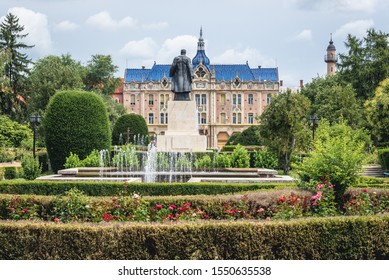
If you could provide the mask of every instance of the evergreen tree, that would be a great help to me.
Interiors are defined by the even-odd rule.
[[[348,83],[351,83],[357,94],[357,97],[364,101],[373,96],[376,88],[380,82],[389,76],[389,34],[371,29],[367,31],[367,35],[363,39],[359,39],[349,34],[345,43],[346,47],[348,50],[348,54],[340,54],[339,73],[341,79]]]
[[[20,52],[21,49],[26,49],[34,47],[24,44],[21,40],[29,34],[22,34],[25,27],[19,24],[19,19],[13,14],[9,13],[5,17],[0,26],[0,51],[10,54],[6,62],[4,71],[6,83],[10,87],[8,91],[7,90],[0,89],[0,105],[1,113],[10,115],[14,119],[20,118],[25,106],[25,88],[26,76],[29,72],[28,66],[32,61],[28,59],[27,55]]]

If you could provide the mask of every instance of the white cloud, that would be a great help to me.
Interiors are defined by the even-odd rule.
[[[261,54],[259,50],[252,48],[247,48],[242,51],[240,51],[233,49],[229,49],[220,55],[212,58],[211,61],[212,63],[221,64],[241,64],[249,62],[250,67],[254,67],[254,65],[263,65],[267,67],[273,67],[275,63],[274,60],[267,58]]]
[[[198,38],[194,36],[188,35],[181,35],[174,38],[165,40],[157,54],[157,63],[171,63],[174,57],[180,54],[180,49],[186,49],[187,53],[187,56],[192,58],[196,55],[197,49],[197,44]]]
[[[110,14],[106,11],[104,11],[89,17],[86,21],[87,25],[93,26],[101,30],[109,30],[123,28],[135,28],[138,24],[137,20],[133,18],[128,16],[120,20],[116,20],[112,18]]]
[[[311,41],[312,39],[312,31],[308,29],[305,29],[301,31],[295,38],[296,40],[305,41]]]
[[[56,23],[55,29],[61,31],[70,31],[74,30],[78,28],[78,25],[74,23],[67,20],[61,22],[57,24]]]
[[[51,35],[48,26],[47,15],[27,9],[23,7],[13,7],[7,11],[15,15],[19,18],[19,23],[25,27],[23,33],[28,33],[29,35],[21,40],[28,45],[36,45],[32,50],[37,52],[42,55],[47,54],[51,51],[53,43],[52,44]]]
[[[380,0],[314,0],[316,1],[308,0],[293,0],[292,3],[298,7],[303,9],[312,10],[325,10],[329,11],[350,12],[374,12],[379,5]]]
[[[157,23],[144,24],[141,26],[145,29],[150,30],[159,30],[167,28],[170,25],[166,22],[159,22]]]
[[[148,59],[155,58],[155,54],[158,47],[154,40],[149,37],[147,37],[143,39],[138,41],[130,41],[126,43],[126,45],[118,52],[123,56],[129,58],[144,59]]]
[[[366,30],[373,27],[374,25],[374,21],[372,20],[358,20],[356,21],[348,22],[335,31],[334,36],[335,37],[340,38],[344,38],[349,34],[350,34],[357,37],[362,37],[366,34]]]

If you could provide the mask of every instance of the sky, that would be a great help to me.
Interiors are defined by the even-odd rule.
[[[151,68],[154,63],[169,64],[182,48],[186,48],[188,57],[195,57],[200,29],[202,27],[206,53],[212,64],[243,64],[247,61],[251,68],[262,67],[278,67],[279,77],[287,87],[297,87],[302,79],[306,84],[316,77],[326,75],[326,66],[324,60],[331,33],[338,53],[348,53],[345,44],[348,33],[363,39],[369,27],[389,33],[389,1],[385,0],[213,0],[180,1],[176,0],[78,0],[0,0],[0,22],[8,12],[17,15],[28,36],[23,41],[36,47],[25,51],[31,59],[35,61],[48,55],[69,54],[84,65],[96,54],[111,55],[114,63],[118,68],[117,77],[123,77],[125,68]]]

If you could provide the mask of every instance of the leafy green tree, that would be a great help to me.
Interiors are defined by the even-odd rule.
[[[356,93],[351,84],[346,84],[341,81],[338,75],[328,76],[322,78],[322,77],[313,79],[313,81],[304,86],[301,90],[301,94],[307,97],[311,103],[309,114],[309,116],[316,116],[320,119],[326,119],[332,123],[338,122],[342,119],[346,120],[348,124],[354,127],[358,127],[362,125],[363,111],[360,100],[356,99]]]
[[[238,144],[230,156],[231,162],[231,167],[238,168],[246,168],[250,167],[250,156],[248,152],[244,147],[239,144]]]
[[[366,112],[367,119],[370,126],[371,132],[376,144],[389,144],[389,77],[380,83],[375,92],[375,96],[371,99],[367,100],[365,104]]]
[[[279,163],[285,174],[289,173],[292,153],[297,149],[303,149],[306,147],[308,140],[308,119],[307,119],[310,103],[306,97],[298,93],[293,93],[289,90],[285,93],[281,93],[273,98],[271,103],[267,107],[263,114],[260,117],[260,125],[259,127],[261,139],[266,146],[277,155]]]
[[[355,183],[365,158],[365,148],[368,144],[368,136],[365,131],[359,129],[355,129],[349,126],[343,121],[339,123],[331,125],[328,121],[322,120],[319,125],[317,133],[314,141],[312,150],[299,166],[295,166],[300,179],[300,185],[305,188],[310,188],[315,189],[318,182],[328,181],[333,184],[336,200],[340,206],[344,193],[348,187]]]
[[[125,143],[120,143],[120,135],[122,135],[123,142],[127,142],[127,137],[130,143],[134,143],[134,137],[136,136],[137,138],[142,137],[146,139],[148,138],[148,128],[147,124],[145,120],[141,115],[133,114],[123,114],[116,122],[112,132],[112,141],[113,145],[119,145]],[[130,135],[127,135],[129,131]]]
[[[257,126],[250,126],[250,127],[244,130],[240,133],[232,135],[228,141],[229,142],[231,138],[234,138],[230,141],[234,144],[239,144],[245,146],[257,146],[261,145],[259,131],[259,127]],[[227,143],[228,146],[230,144],[228,143]]]
[[[44,112],[51,97],[59,90],[81,89],[83,86],[84,67],[80,63],[76,61],[68,54],[67,55],[57,56],[52,55],[39,59],[35,64],[32,70],[29,78],[30,84],[30,98],[28,102],[30,112]]]
[[[102,99],[97,94],[89,92],[71,90],[73,91],[61,91],[56,93],[51,99],[47,108],[43,123],[45,130],[46,145],[52,169],[56,172],[63,167],[66,159],[71,152],[78,155],[82,159],[86,158],[94,149],[98,150],[109,149],[111,141],[111,132],[109,126],[108,115]]]
[[[88,63],[86,67],[86,74],[84,80],[85,89],[89,91],[99,92],[105,95],[109,95],[114,93],[115,89],[119,86],[120,82],[120,78],[115,78],[114,75],[118,68],[117,66],[113,65],[111,55],[102,55],[98,54],[92,56],[92,59]]]
[[[12,121],[9,117],[4,115],[0,115],[0,146],[9,147],[20,147],[22,141],[28,141],[32,139],[32,132],[30,128],[26,125],[19,124],[18,122]]]
[[[349,34],[345,43],[348,53],[346,54],[339,54],[340,60],[338,73],[345,82],[351,83],[357,94],[357,97],[363,100],[363,101],[373,96],[375,90],[380,82],[389,76],[389,34],[373,29],[368,29],[366,35],[363,39],[359,39],[354,36]]]
[[[20,52],[20,50],[34,47],[26,44],[20,41],[29,34],[23,34],[24,26],[20,25],[18,17],[10,13],[5,16],[5,17],[0,26],[0,51],[5,51],[9,56],[5,64],[5,79],[9,81],[7,83],[11,89],[4,91],[1,87],[0,92],[0,113],[9,115],[14,119],[22,119],[25,111],[26,89],[26,77],[29,72],[29,64],[31,63],[26,54]]]
[[[127,111],[123,104],[119,103],[114,100],[113,100],[111,96],[100,93],[99,95],[103,98],[106,108],[108,112],[108,115],[110,123],[111,131],[113,130],[115,124],[119,118],[120,117],[124,115]]]

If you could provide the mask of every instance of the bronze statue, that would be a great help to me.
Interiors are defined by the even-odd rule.
[[[186,56],[186,49],[181,49],[181,55],[174,58],[170,71],[169,75],[172,79],[172,84],[171,89],[174,93],[174,101],[190,101],[189,93],[190,93],[192,88],[191,85],[194,76],[191,62],[190,58]]]

